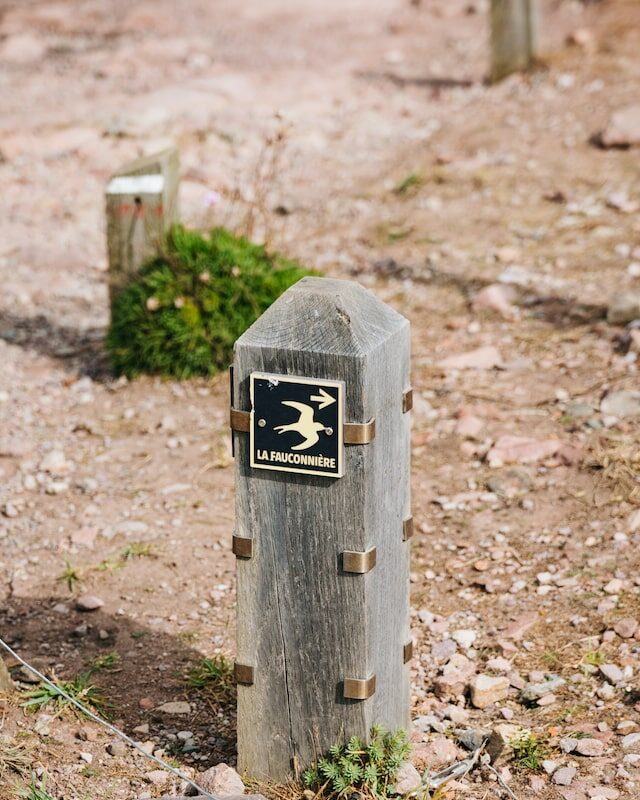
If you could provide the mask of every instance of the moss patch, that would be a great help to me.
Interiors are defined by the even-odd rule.
[[[178,226],[168,236],[163,253],[144,266],[139,277],[122,290],[114,302],[111,323],[106,342],[115,372],[132,378],[142,373],[163,375],[180,379],[214,374],[231,364],[234,342],[285,290],[310,272],[298,264],[268,252],[262,247],[220,228],[214,230],[206,237]]]

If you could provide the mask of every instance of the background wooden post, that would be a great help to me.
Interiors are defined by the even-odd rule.
[[[127,164],[112,176],[106,189],[107,240],[109,264],[109,291],[111,305],[117,294],[138,272],[142,264],[158,252],[167,231],[178,219],[179,158],[177,148],[169,148],[164,151],[140,158]]]
[[[345,421],[363,423],[375,418],[375,438],[368,444],[346,445],[344,477],[332,478],[269,471],[250,468],[248,433],[233,433],[236,459],[236,536],[243,545],[237,549],[237,619],[238,737],[239,770],[256,777],[280,780],[308,764],[335,743],[355,734],[366,737],[372,724],[380,723],[391,729],[409,726],[409,540],[412,530],[410,514],[410,331],[408,321],[356,283],[307,277],[286,292],[235,344],[233,407],[245,412],[250,409],[249,378],[253,371],[345,381]],[[366,553],[376,547],[376,565],[365,573],[345,572],[344,552]],[[375,692],[366,699],[348,699],[345,694],[370,694],[375,676]]]
[[[536,57],[539,20],[538,0],[491,0],[491,47],[492,53],[490,77],[492,81],[497,81],[516,71],[525,70],[531,67]]]

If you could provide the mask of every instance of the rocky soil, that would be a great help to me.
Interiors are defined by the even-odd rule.
[[[330,275],[360,280],[412,320],[414,355],[413,512],[416,525],[412,574],[414,764],[436,770],[464,757],[493,731],[494,771],[483,765],[448,787],[451,798],[634,798],[640,796],[640,378],[640,299],[640,116],[634,108],[640,76],[640,10],[633,0],[547,3],[544,63],[534,74],[486,86],[486,8],[483,2],[223,0],[216,1],[0,0],[0,540],[0,635],[43,671],[68,681],[92,664],[113,720],[150,751],[170,757],[192,774],[235,758],[233,696],[202,694],[184,681],[185,672],[204,657],[234,652],[233,470],[227,429],[228,377],[179,384],[150,378],[129,382],[112,378],[101,346],[108,313],[102,189],[111,171],[127,159],[172,139],[181,147],[183,216],[191,225],[226,224],[266,241]],[[18,746],[55,798],[150,798],[185,788],[94,724],[50,707],[28,714],[13,694],[0,702],[0,798],[16,798],[17,773],[1,770],[2,747]],[[7,661],[23,691],[31,679],[11,658]]]

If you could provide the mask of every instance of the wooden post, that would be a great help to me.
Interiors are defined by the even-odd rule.
[[[495,82],[514,72],[530,68],[534,62],[537,50],[538,24],[538,0],[491,0],[491,45],[492,49],[491,80]]]
[[[232,424],[236,462],[236,527],[233,548],[237,558],[238,769],[257,778],[279,780],[298,772],[334,744],[354,734],[367,738],[371,724],[409,728],[409,541],[412,531],[410,507],[410,330],[408,321],[355,282],[307,277],[290,289],[236,342],[232,386]],[[339,431],[345,444],[333,449]]]
[[[2,657],[0,657],[0,694],[10,694],[15,690],[15,686],[12,680],[8,669]]]
[[[158,253],[166,232],[178,219],[179,158],[177,148],[169,148],[161,152],[143,157],[127,164],[112,176],[106,188],[107,240],[109,263],[109,291],[111,305],[120,290],[136,275],[144,262]]]

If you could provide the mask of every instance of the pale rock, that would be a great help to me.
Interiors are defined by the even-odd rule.
[[[93,754],[89,752],[80,752],[79,755],[80,759],[86,762],[87,764],[91,764],[93,760]]]
[[[621,745],[624,750],[629,750],[637,748],[640,748],[640,731],[635,733],[631,733],[624,736],[622,740]]]
[[[155,786],[162,787],[168,782],[171,774],[163,770],[158,769],[150,771],[144,774],[144,777],[148,783],[150,783]]]
[[[615,595],[619,594],[622,589],[624,585],[622,580],[618,578],[615,578],[610,581],[603,587],[603,591],[608,595]]]
[[[203,789],[212,794],[223,797],[244,794],[245,788],[244,784],[238,773],[231,767],[224,763],[220,763],[208,769],[204,772],[198,775],[196,781]]]
[[[578,740],[575,752],[586,757],[599,757],[603,755],[605,750],[605,745],[601,740],[594,738],[585,738]]]
[[[625,679],[622,670],[617,665],[609,663],[599,665],[599,671],[609,683],[615,685],[620,683]]]
[[[503,435],[498,438],[486,456],[490,467],[497,467],[511,463],[534,463],[556,455],[562,447],[562,442],[557,439],[540,440],[528,437],[509,435]]]
[[[562,786],[570,786],[577,772],[576,768],[569,766],[565,767],[562,767],[558,769],[553,773],[552,780],[554,784]]]
[[[634,533],[640,531],[640,509],[637,509],[630,514],[627,521],[627,525],[629,533]]]
[[[507,659],[501,656],[497,656],[490,659],[486,662],[486,668],[494,672],[509,673],[512,668],[511,662]]]
[[[550,776],[556,770],[558,766],[557,762],[551,759],[546,759],[541,762],[541,764],[544,770]]]
[[[492,369],[502,365],[502,358],[498,350],[493,346],[485,346],[462,354],[451,356],[440,361],[438,365],[445,369]]]
[[[561,751],[566,754],[569,754],[575,751],[579,740],[574,737],[564,737],[560,739],[559,744]]]
[[[408,762],[404,762],[398,771],[393,789],[393,792],[398,795],[405,795],[415,790],[420,786],[422,779],[420,774],[412,763]]]
[[[613,686],[609,683],[605,682],[602,686],[597,689],[596,693],[599,699],[606,701],[613,700],[616,696],[616,692]]]
[[[529,683],[525,685],[521,691],[520,698],[522,702],[529,703],[537,702],[547,695],[551,694],[566,684],[566,680],[558,676],[548,676],[546,680],[539,683]]]
[[[504,677],[493,677],[481,674],[474,677],[471,683],[471,701],[474,707],[482,709],[499,701],[505,699],[508,695],[510,684],[508,679]]]
[[[23,65],[39,61],[44,57],[47,51],[47,45],[45,41],[27,33],[24,34],[11,36],[4,40],[0,48],[0,61],[18,65]]]
[[[482,289],[475,297],[473,301],[473,308],[477,311],[491,311],[499,314],[506,319],[512,319],[517,315],[517,310],[513,304],[515,293],[511,287],[499,284],[492,284]]]
[[[58,476],[65,475],[69,468],[70,467],[62,450],[52,450],[40,461],[39,469],[43,472]]]
[[[640,416],[640,392],[628,390],[622,390],[608,393],[602,400],[599,408],[604,415],[618,418],[622,418]]]
[[[91,612],[99,609],[104,606],[104,601],[99,597],[91,595],[82,595],[76,599],[75,606],[78,611],[87,612]]]
[[[600,136],[601,144],[605,147],[619,147],[626,148],[640,145],[640,105],[632,105],[618,110],[613,113],[607,126]]]
[[[456,745],[449,739],[445,736],[439,735],[425,745],[415,746],[412,754],[413,762],[418,765],[435,766],[449,765],[459,759],[460,752]]]
[[[471,414],[465,414],[460,416],[456,424],[456,433],[463,438],[472,439],[478,439],[478,438],[484,427],[484,421],[480,418]]]
[[[160,713],[171,715],[189,715],[191,712],[191,705],[185,701],[170,701],[159,706],[154,710]]]
[[[451,637],[460,647],[466,650],[470,648],[477,639],[477,632],[470,629],[460,629],[452,632]]]

